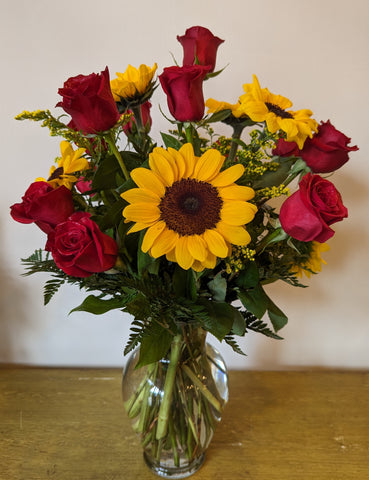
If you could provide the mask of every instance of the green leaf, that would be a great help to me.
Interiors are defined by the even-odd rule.
[[[246,330],[246,325],[245,320],[243,316],[239,310],[236,310],[234,317],[234,320],[232,328],[231,333],[235,335],[242,336],[245,334]]]
[[[69,314],[78,311],[82,311],[98,315],[103,314],[111,310],[116,309],[123,308],[126,302],[124,296],[118,298],[104,299],[97,297],[93,295],[89,295],[79,306],[71,310]],[[131,298],[129,295],[127,298]]]
[[[246,289],[250,287],[254,287],[258,284],[259,280],[259,273],[258,268],[255,261],[251,261],[246,265],[245,269],[240,272],[237,278],[236,282],[239,287]]]
[[[182,146],[182,143],[175,137],[166,133],[162,132],[160,132],[164,143],[167,148],[171,147],[178,151]]]
[[[166,355],[171,345],[173,339],[173,335],[167,330],[161,327],[154,330],[150,329],[141,339],[139,359],[136,368],[138,368],[158,361]]]
[[[290,172],[291,166],[293,165],[295,158],[288,157],[290,158],[282,158],[276,159],[276,162],[280,164],[276,171],[269,171],[262,175],[261,178],[255,181],[252,186],[257,189],[262,188],[277,186],[282,185],[287,178]]]
[[[120,172],[120,167],[115,157],[113,156],[108,156],[102,160],[97,169],[92,180],[91,189],[94,190],[109,190],[117,186],[112,184],[112,179],[116,179],[116,174]]]
[[[230,109],[224,109],[226,110],[221,110],[213,114],[208,118],[204,119],[206,120],[206,123],[211,123],[220,122],[224,120],[230,116],[232,112]]]
[[[204,320],[204,325],[207,330],[211,333],[221,342],[227,334],[229,334],[232,329],[236,317],[239,313],[238,310],[233,307],[227,303],[223,302],[216,302],[205,299],[200,299],[199,302],[205,309],[208,315],[208,319]]]
[[[226,279],[222,277],[220,273],[214,277],[208,284],[209,289],[211,292],[213,296],[213,300],[219,302],[224,302],[226,297],[227,287],[227,283]]]
[[[247,310],[252,313],[258,318],[261,319],[264,315],[267,309],[269,302],[269,298],[264,291],[259,283],[256,287],[245,290],[241,288],[238,293],[238,297],[239,299]]]
[[[191,269],[185,270],[180,267],[176,264],[172,279],[173,287],[174,292],[177,297],[181,297],[193,300],[196,300],[197,296],[196,281],[194,271]]]
[[[268,315],[270,319],[274,329],[276,332],[283,328],[286,324],[287,324],[288,320],[287,316],[274,304],[271,299],[269,299],[268,308],[267,307],[268,313]]]

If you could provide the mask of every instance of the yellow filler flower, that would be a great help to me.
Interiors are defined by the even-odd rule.
[[[147,252],[155,258],[165,255],[168,260],[178,263],[185,270],[192,268],[196,271],[201,271],[205,268],[214,268],[218,256],[225,259],[231,252],[231,244],[246,246],[251,239],[244,226],[253,219],[257,210],[256,206],[246,201],[254,198],[254,189],[233,183],[243,175],[244,167],[240,164],[236,164],[220,172],[225,158],[215,149],[208,150],[200,157],[196,157],[191,144],[187,143],[178,151],[171,149],[155,148],[149,157],[149,168],[135,168],[130,175],[138,187],[124,192],[121,196],[130,204],[122,211],[126,222],[135,222],[129,233],[147,229],[142,242],[142,251]]]
[[[124,73],[116,72],[117,78],[110,81],[110,84],[114,99],[117,103],[123,99],[130,100],[145,96],[146,93],[152,89],[152,81],[157,69],[157,64],[155,63],[152,68],[143,64],[138,69],[130,65],[128,67]]]
[[[242,111],[251,118],[254,122],[266,122],[268,130],[272,133],[282,130],[287,134],[286,140],[290,142],[295,141],[301,150],[307,137],[312,137],[312,132],[317,130],[318,124],[314,119],[310,118],[312,114],[311,110],[306,109],[295,111],[287,110],[292,107],[292,102],[285,97],[271,93],[267,88],[261,88],[257,78],[254,74],[252,84],[245,84],[244,89],[246,93],[240,97],[241,107]]]
[[[61,156],[58,160],[57,166],[52,166],[49,173],[49,178],[46,180],[43,178],[37,178],[36,181],[47,181],[54,189],[62,185],[71,190],[73,183],[77,182],[79,178],[72,174],[83,171],[89,169],[89,164],[86,158],[82,157],[86,150],[87,149],[81,148],[74,150],[72,145],[67,141],[60,142]]]

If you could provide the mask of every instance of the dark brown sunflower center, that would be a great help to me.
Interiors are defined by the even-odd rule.
[[[286,111],[277,105],[273,104],[274,103],[265,102],[265,104],[267,107],[269,111],[282,118],[293,118],[293,115],[289,112]]]
[[[172,186],[166,188],[166,192],[159,205],[162,220],[166,223],[167,227],[182,236],[188,235],[201,234],[206,230],[214,228],[220,220],[220,213],[223,202],[218,194],[218,190],[207,182],[199,181],[195,179],[183,179],[174,182]]]
[[[50,181],[58,178],[64,174],[64,170],[63,167],[59,167],[54,170],[54,171],[48,179],[48,181]]]

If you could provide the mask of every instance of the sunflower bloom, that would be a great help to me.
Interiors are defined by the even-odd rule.
[[[251,238],[244,225],[252,221],[257,210],[256,206],[246,201],[253,199],[254,190],[248,187],[234,184],[244,173],[244,167],[239,163],[221,171],[225,158],[215,149],[208,150],[200,157],[196,157],[191,144],[187,143],[178,151],[171,149],[155,148],[149,157],[149,168],[135,168],[130,175],[138,187],[127,191],[120,195],[130,204],[122,211],[126,222],[136,222],[129,232],[135,232],[146,229],[141,248],[155,258],[165,255],[168,260],[178,263],[185,270],[192,268],[197,271],[215,267],[217,257],[225,258],[231,253],[231,244],[244,246],[250,242]]]
[[[123,99],[131,101],[131,100],[135,100],[145,97],[144,101],[148,100],[147,94],[151,92],[153,87],[153,78],[157,69],[157,64],[155,63],[152,68],[143,64],[138,69],[130,65],[128,67],[124,73],[116,72],[117,78],[110,81],[110,84],[114,99],[117,103]]]
[[[318,124],[314,119],[310,118],[312,114],[311,110],[306,109],[295,111],[289,110],[292,106],[292,102],[285,97],[271,93],[267,88],[261,88],[256,76],[254,75],[252,84],[245,84],[244,89],[246,93],[240,97],[241,104],[240,109],[255,122],[266,122],[268,130],[272,133],[282,130],[286,133],[288,142],[296,142],[301,150],[307,137],[312,137],[312,131],[317,132]]]
[[[321,256],[322,253],[331,250],[327,243],[312,242],[312,248],[309,259],[303,265],[293,267],[292,272],[295,272],[301,279],[304,273],[310,279],[312,272],[317,273],[321,271],[322,264],[327,264]]]
[[[62,141],[60,145],[61,156],[58,160],[57,166],[52,166],[50,170],[49,177],[47,180],[43,178],[37,178],[36,181],[47,181],[54,189],[62,185],[66,186],[70,190],[73,184],[79,180],[79,175],[78,177],[72,174],[89,169],[89,164],[86,158],[82,157],[87,149],[81,148],[74,150],[71,144],[67,141]]]
[[[241,107],[240,109],[240,103],[232,104],[222,101],[218,101],[212,98],[210,98],[206,101],[205,105],[208,109],[207,113],[216,113],[220,111],[227,110],[231,110],[233,116],[237,118],[238,118],[243,115],[245,115]]]

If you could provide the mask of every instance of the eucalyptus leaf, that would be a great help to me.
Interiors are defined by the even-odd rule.
[[[269,299],[265,292],[259,283],[256,287],[247,289],[240,289],[237,296],[246,309],[260,319],[263,317],[266,312],[269,303]]]
[[[227,283],[226,279],[221,276],[221,274],[217,274],[208,284],[209,289],[213,295],[213,300],[219,302],[224,302],[226,297],[227,287]]]

